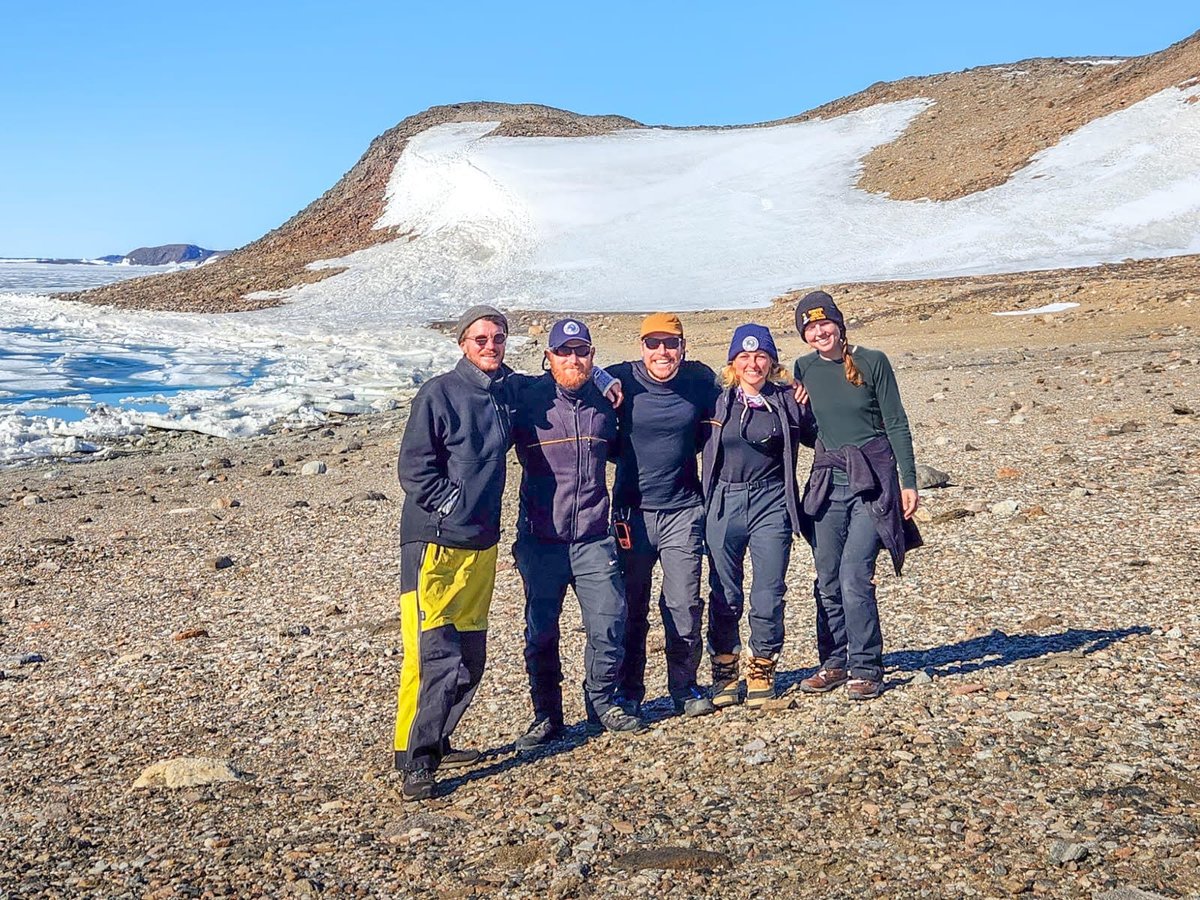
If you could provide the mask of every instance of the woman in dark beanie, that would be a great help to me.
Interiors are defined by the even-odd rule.
[[[796,359],[794,375],[805,387],[818,428],[813,467],[803,495],[804,530],[814,552],[819,672],[801,682],[801,691],[823,694],[844,684],[851,700],[870,700],[883,690],[882,639],[874,582],[876,557],[881,547],[889,550],[896,573],[900,573],[906,548],[920,543],[911,517],[918,504],[913,446],[910,429],[890,362],[882,352],[848,344],[844,317],[828,293],[817,291],[804,296],[796,310],[796,328],[814,352]]]
[[[722,390],[707,428],[703,456],[703,480],[711,589],[708,641],[712,664],[714,706],[723,707],[739,702],[741,645],[739,625],[744,605],[744,562],[748,548],[753,568],[750,599],[746,705],[755,708],[775,696],[775,669],[784,638],[784,607],[785,579],[793,533],[800,534],[799,498],[795,470],[799,442],[812,446],[815,426],[806,408],[796,402],[787,376],[768,328],[747,323],[736,328],[721,377]]]

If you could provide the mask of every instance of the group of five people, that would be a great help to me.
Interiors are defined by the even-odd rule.
[[[397,468],[406,497],[401,522],[401,618],[404,652],[395,731],[395,766],[403,772],[405,799],[432,797],[436,771],[472,764],[480,753],[452,748],[450,738],[484,674],[488,609],[494,585],[507,450],[515,448],[522,472],[514,559],[525,590],[525,658],[535,719],[515,745],[526,751],[556,739],[564,727],[559,621],[568,586],[575,590],[586,636],[583,689],[588,732],[641,732],[653,570],[662,568],[658,603],[664,628],[668,691],[676,712],[693,718],[742,701],[754,708],[775,697],[775,670],[784,641],[784,593],[793,534],[805,536],[814,548],[819,670],[799,685],[806,692],[825,692],[844,685],[851,699],[870,700],[883,689],[882,643],[874,586],[875,557],[887,547],[897,572],[917,538],[909,520],[918,503],[911,435],[890,363],[883,353],[847,344],[845,319],[827,292],[806,295],[796,310],[797,329],[812,349],[787,375],[769,329],[752,323],[736,328],[722,373],[688,359],[680,318],[661,312],[645,317],[640,330],[641,358],[604,369],[594,366],[595,350],[588,326],[574,317],[557,321],[549,333],[542,376],[516,374],[504,364],[508,320],[492,306],[474,306],[459,319],[457,334],[463,357],[454,369],[425,383],[414,398]],[[707,692],[697,682],[703,656],[701,570],[707,554],[709,574],[708,651],[713,682]],[[749,593],[749,651],[744,653],[740,625],[745,605],[744,564],[748,552],[753,571]],[[812,472],[802,491],[795,474],[800,443],[814,448]],[[605,470],[616,465],[611,504]]]

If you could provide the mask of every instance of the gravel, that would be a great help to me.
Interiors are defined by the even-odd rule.
[[[947,487],[922,492],[925,547],[910,556],[904,577],[879,576],[889,690],[871,704],[794,692],[769,713],[736,708],[694,720],[670,715],[659,623],[650,632],[651,729],[639,739],[585,738],[581,697],[569,689],[567,738],[538,753],[516,756],[512,744],[531,718],[522,659],[522,590],[504,543],[492,614],[488,673],[455,741],[485,751],[480,764],[445,779],[439,799],[402,804],[390,746],[401,646],[396,619],[400,490],[393,470],[404,410],[369,418],[337,417],[325,428],[231,444],[191,435],[152,434],[127,454],[85,465],[61,463],[0,472],[0,897],[501,896],[823,897],[1186,896],[1200,892],[1200,745],[1194,710],[1200,697],[1200,438],[1197,422],[1200,345],[1186,328],[1166,336],[1037,349],[889,350],[909,406],[920,460],[950,475]],[[793,554],[780,682],[788,688],[814,670],[811,554],[801,545]],[[133,787],[145,770],[198,759],[219,777]],[[566,683],[580,684],[582,647],[577,605],[563,613]],[[512,536],[515,490],[509,490],[504,529]],[[324,475],[301,477],[306,461],[324,461]]]

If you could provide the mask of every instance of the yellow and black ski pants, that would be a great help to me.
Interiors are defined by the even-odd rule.
[[[401,545],[401,621],[404,652],[398,696],[394,747],[396,768],[402,770],[425,768],[436,770],[454,730],[471,701],[484,672],[486,657],[487,618],[494,588],[497,553],[496,545],[483,550],[451,548],[431,543],[413,542]]]

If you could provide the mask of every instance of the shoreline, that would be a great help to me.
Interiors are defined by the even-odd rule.
[[[848,316],[854,339],[896,355],[903,352],[932,353],[944,348],[978,348],[994,342],[1004,346],[1034,348],[1093,341],[1098,343],[1153,334],[1165,335],[1200,326],[1200,292],[1196,288],[1200,254],[1067,269],[1043,270],[992,276],[972,275],[951,278],[806,286],[757,307],[682,312],[693,357],[717,364],[722,363],[728,336],[739,321],[755,320],[772,328],[785,359],[806,351],[795,332],[790,310],[800,295],[816,287],[830,291]],[[624,311],[613,313],[582,312],[577,315],[595,325],[600,364],[638,355],[636,325],[642,314]],[[527,334],[533,325],[530,347],[509,352],[533,372],[540,367],[538,338],[559,312],[511,309],[514,335]],[[164,431],[154,431],[145,439],[135,434],[126,440],[102,437],[86,439],[121,454],[179,442]],[[5,464],[20,467],[84,460],[83,454],[47,455]],[[991,314],[1065,304],[1078,304],[1065,311],[1051,314],[997,317]],[[447,333],[453,324],[435,321],[425,327]],[[411,390],[396,389],[394,396],[403,404],[411,397]],[[653,304],[634,297],[629,304],[653,309]],[[289,430],[277,422],[267,434]],[[86,302],[76,294],[73,302]]]

